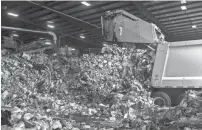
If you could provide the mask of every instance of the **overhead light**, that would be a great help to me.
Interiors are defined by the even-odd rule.
[[[45,44],[50,45],[52,43],[48,42],[45,42]]]
[[[46,21],[49,23],[55,23],[52,21]]]
[[[54,26],[52,25],[46,25],[50,28],[54,28]]]
[[[10,12],[6,14],[16,17],[18,17],[18,14],[12,13]]]
[[[18,37],[18,35],[17,34],[13,34],[13,36]]]
[[[85,2],[80,2],[83,4],[87,6],[90,6],[92,4]]]
[[[197,26],[195,25],[193,25],[192,28],[197,28]]]
[[[80,38],[85,39],[85,37],[81,35]]]
[[[185,4],[186,2],[186,0],[181,0],[181,4]]]
[[[70,49],[73,51],[76,49],[74,48]]]
[[[186,6],[181,6],[182,11],[183,10],[186,10],[187,9]]]

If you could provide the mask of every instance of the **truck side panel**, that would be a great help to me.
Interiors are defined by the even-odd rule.
[[[190,41],[184,41],[171,43],[159,44],[157,50],[154,67],[153,69],[152,80],[152,86],[159,88],[170,87],[195,88],[202,88],[202,40],[194,40]]]

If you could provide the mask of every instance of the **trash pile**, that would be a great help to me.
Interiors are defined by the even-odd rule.
[[[180,105],[176,106],[177,107],[167,108],[157,109],[153,112],[157,114],[155,118],[159,121],[159,127],[161,127],[161,129],[180,129],[193,130],[197,130],[202,129],[202,91],[196,91],[190,90],[186,92],[184,97]]]
[[[130,47],[126,48],[122,48],[115,45],[107,45],[102,49],[102,53],[99,55],[90,54],[79,57],[68,57],[64,48],[57,55],[35,54],[19,54],[2,57],[1,68],[1,89],[2,95],[1,100],[2,104],[1,108],[2,118],[2,128],[17,130],[63,130],[93,130],[101,129],[105,130],[122,129],[149,130],[156,130],[161,128],[173,126],[176,121],[186,118],[193,113],[199,118],[197,114],[200,113],[200,101],[198,96],[190,98],[190,94],[187,94],[186,99],[180,106],[173,108],[160,108],[154,105],[147,87],[150,80],[153,60],[152,53],[147,50],[140,50]],[[191,125],[186,127],[192,128]]]

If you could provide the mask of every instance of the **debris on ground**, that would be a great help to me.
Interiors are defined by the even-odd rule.
[[[2,57],[1,68],[1,88],[2,96],[1,100],[2,104],[1,109],[2,128],[17,130],[94,130],[101,129],[105,130],[120,129],[150,130],[171,129],[190,129],[192,130],[201,128],[201,123],[200,121],[202,116],[201,107],[202,102],[201,97],[201,93],[193,91],[188,91],[182,103],[178,106],[171,108],[161,108],[153,104],[153,99],[151,99],[148,85],[150,80],[153,60],[150,52],[147,50],[136,49],[131,47],[126,48],[122,48],[115,45],[106,45],[102,50],[101,55],[87,54],[80,57],[69,57],[64,53],[65,49],[56,55],[36,54],[17,54]]]

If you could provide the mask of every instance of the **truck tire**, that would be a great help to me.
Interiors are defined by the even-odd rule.
[[[161,104],[163,101],[163,105],[160,104],[160,106],[164,106],[169,107],[171,106],[171,99],[170,98],[166,93],[162,92],[153,92],[151,96],[153,99],[154,97],[153,103],[157,103],[156,102],[158,103],[155,105],[159,105],[159,101]]]

